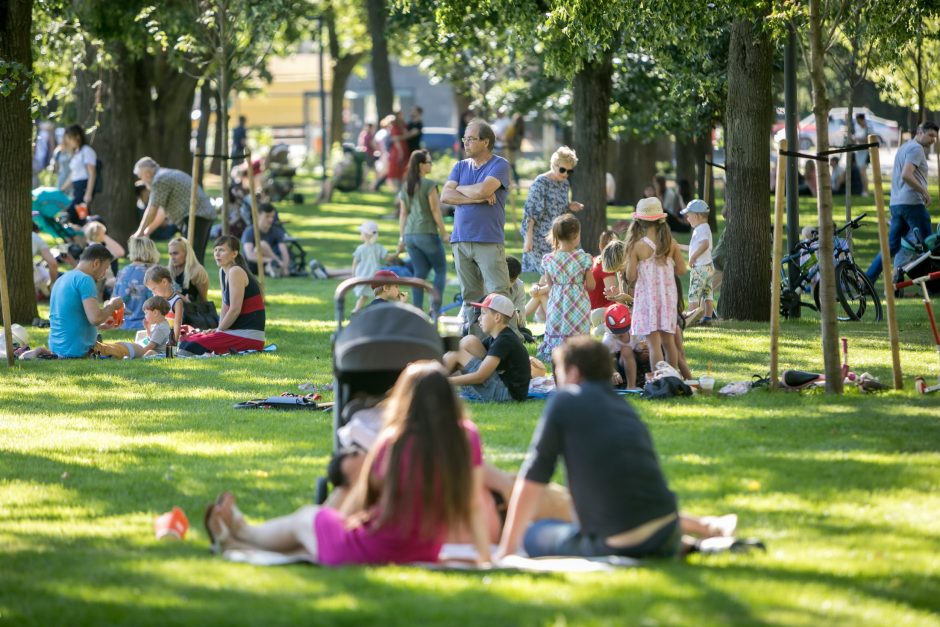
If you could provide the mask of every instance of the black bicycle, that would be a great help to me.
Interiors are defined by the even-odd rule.
[[[834,256],[837,299],[846,315],[836,317],[841,321],[860,321],[869,308],[873,309],[876,322],[882,320],[883,312],[881,301],[870,280],[855,262],[847,241],[839,235],[849,229],[856,230],[867,215],[863,213],[834,232]],[[781,314],[787,319],[792,307],[798,305],[816,311],[820,311],[818,245],[818,232],[812,238],[799,242],[782,261]],[[789,268],[795,265],[799,268],[799,279],[794,287],[789,284]],[[802,294],[813,294],[813,303],[802,301]]]

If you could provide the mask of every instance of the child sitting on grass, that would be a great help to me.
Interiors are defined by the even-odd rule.
[[[137,344],[133,342],[96,343],[93,350],[96,354],[118,358],[139,358],[149,354],[163,354],[171,336],[171,329],[165,317],[171,308],[165,298],[158,296],[152,296],[144,302],[143,308],[144,314],[144,323],[147,334],[147,344]]]
[[[166,318],[173,331],[172,337],[174,345],[178,343],[182,334],[182,325],[184,305],[183,297],[177,289],[171,273],[165,266],[153,266],[146,271],[145,278],[145,286],[156,296],[164,298],[168,303],[169,309]]]
[[[691,201],[681,213],[689,222],[693,229],[692,237],[689,246],[689,259],[690,279],[688,296],[690,311],[686,316],[688,323],[692,324],[703,314],[701,321],[704,325],[714,319],[713,304],[713,279],[715,271],[712,259],[712,233],[708,223],[709,207],[703,200],[696,199]]]
[[[635,353],[630,334],[631,318],[629,309],[625,304],[616,303],[611,305],[605,310],[604,319],[606,330],[601,342],[606,345],[616,360],[615,378],[620,377],[619,383],[625,383],[628,390],[636,388],[637,368]]]
[[[531,376],[531,367],[528,353],[521,341],[508,325],[516,313],[515,307],[508,297],[494,293],[486,297],[482,303],[471,303],[472,306],[481,308],[479,323],[486,337],[482,342],[471,333],[460,340],[460,350],[444,354],[444,364],[450,373],[460,372],[450,376],[451,383],[456,386],[463,386],[460,396],[469,400],[501,402],[526,400]]]

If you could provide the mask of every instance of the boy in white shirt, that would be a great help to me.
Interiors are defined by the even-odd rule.
[[[713,307],[713,292],[712,283],[715,271],[712,256],[712,234],[708,222],[709,206],[699,198],[691,201],[680,214],[686,217],[693,229],[693,233],[689,245],[689,257],[690,281],[688,297],[691,312],[701,307],[704,314],[702,321],[703,325],[714,318]]]

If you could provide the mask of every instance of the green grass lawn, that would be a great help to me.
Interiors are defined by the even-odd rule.
[[[328,569],[303,566],[263,568],[228,563],[209,555],[201,521],[204,505],[223,489],[233,489],[250,518],[269,518],[310,502],[314,478],[322,474],[331,446],[331,416],[326,413],[235,411],[233,402],[297,389],[300,382],[330,383],[333,281],[294,278],[267,282],[268,338],[279,346],[277,353],[209,360],[27,362],[0,374],[0,624],[162,625],[166,624],[501,625],[940,624],[940,396],[918,397],[911,388],[914,374],[936,376],[938,365],[922,304],[913,298],[898,302],[906,390],[869,396],[850,390],[842,397],[756,392],[737,399],[700,398],[635,405],[652,430],[666,472],[684,510],[698,514],[739,513],[741,535],[762,538],[770,550],[765,554],[695,557],[684,563],[655,563],[606,575],[436,573],[401,567]],[[390,194],[336,195],[337,202],[319,208],[282,206],[291,234],[302,239],[309,254],[331,267],[349,266],[360,220],[390,213]],[[710,369],[720,384],[768,371],[767,324],[724,323],[686,332],[686,348],[694,372]],[[487,457],[506,469],[518,468],[543,402],[469,408],[483,435]],[[885,325],[870,323],[842,324],[853,368],[891,381]],[[817,318],[783,322],[782,367],[822,368]],[[153,539],[153,517],[175,505],[187,511],[193,528],[182,544]],[[856,233],[860,263],[868,263],[876,247],[874,223]],[[398,236],[395,222],[382,221],[381,241],[391,248]],[[33,345],[45,342],[44,332],[30,328]],[[514,233],[507,246],[518,255],[522,243]],[[807,221],[814,208],[803,204]]]

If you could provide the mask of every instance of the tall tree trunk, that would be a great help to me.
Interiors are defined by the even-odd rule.
[[[196,153],[201,154],[206,154],[206,150],[210,118],[212,114],[212,109],[211,82],[208,80],[203,80],[200,89],[200,115],[196,137]],[[197,170],[197,182],[202,187],[205,171],[205,158],[199,159],[199,166]]]
[[[597,245],[600,234],[607,226],[606,201],[606,158],[609,135],[608,119],[612,89],[612,61],[609,55],[604,59],[587,64],[574,76],[572,85],[574,122],[573,144],[579,160],[572,182],[573,199],[583,203],[585,208],[578,215],[582,228],[582,247],[591,254],[598,254]]]
[[[642,142],[634,137],[621,137],[614,142],[616,147],[616,155],[608,171],[613,174],[616,186],[614,202],[619,205],[635,205],[643,196],[643,190],[651,181],[656,172],[655,159],[651,158],[655,147],[651,142]]]
[[[346,85],[349,77],[365,54],[359,53],[342,54],[340,44],[336,30],[335,17],[331,6],[325,17],[327,29],[330,55],[332,62],[332,76],[330,110],[330,134],[331,146],[342,144],[344,132],[344,125],[343,116]]]
[[[136,205],[135,191],[129,182],[133,181],[133,167],[137,159],[146,154],[143,149],[147,135],[146,120],[141,120],[139,101],[151,97],[145,79],[141,74],[141,65],[122,43],[115,42],[109,50],[115,62],[114,67],[104,71],[95,68],[95,60],[99,51],[89,45],[86,49],[86,62],[89,70],[76,72],[76,98],[80,119],[87,119],[86,125],[94,124],[98,127],[90,140],[102,163],[102,193],[95,196],[91,209],[103,217],[108,226],[109,234],[120,242],[125,242],[138,226],[137,213],[131,209]],[[100,111],[95,112],[100,103]]]
[[[387,11],[386,0],[366,0],[366,6],[368,21],[368,25],[372,41],[371,66],[374,90],[378,115],[380,120],[392,112],[394,105],[394,95],[389,58],[386,28],[387,18]]]
[[[30,116],[31,80],[14,69],[13,75],[8,71],[4,78],[13,80],[15,86],[9,94],[0,96],[0,169],[4,173],[0,191],[0,217],[2,221],[5,260],[12,322],[29,325],[37,315],[36,296],[32,279],[31,228],[32,124]],[[23,73],[32,71],[31,29],[33,0],[4,0],[0,5],[0,60],[21,64]]]
[[[675,144],[676,172],[676,181],[678,187],[679,182],[684,180],[688,182],[689,190],[695,190],[694,186],[697,181],[697,145],[694,137],[677,136]],[[683,198],[684,202],[689,202],[692,198]]]
[[[818,253],[819,265],[819,287],[822,348],[826,378],[826,392],[841,393],[843,385],[839,355],[839,335],[836,314],[836,303],[835,266],[829,260],[833,260],[833,246],[834,230],[833,225],[831,180],[828,160],[819,160],[817,164],[817,200],[819,239]],[[825,68],[825,50],[822,43],[822,19],[820,13],[820,0],[809,0],[809,41],[810,47],[809,70],[813,91],[813,104],[817,133],[817,153],[829,150],[828,126],[829,104],[826,88]]]
[[[221,155],[227,152],[224,131],[222,125],[222,109],[218,89],[216,88],[212,90],[214,106],[214,133],[212,154],[217,155]],[[222,170],[223,164],[222,160],[214,156],[210,161],[209,171],[211,174],[220,175]]]
[[[761,19],[736,21],[732,26],[728,62],[728,99],[726,115],[727,144],[725,201],[727,219],[725,241],[728,251],[720,302],[721,315],[726,318],[763,321],[769,319],[771,270],[770,266],[769,157],[768,137],[772,110],[772,85],[773,49],[768,34],[762,30]]]
[[[144,61],[152,91],[158,96],[148,106],[150,147],[146,149],[156,161],[164,166],[190,173],[192,169],[192,154],[190,148],[190,142],[192,134],[192,121],[191,114],[198,80],[174,68],[168,64],[166,57],[161,55]]]

